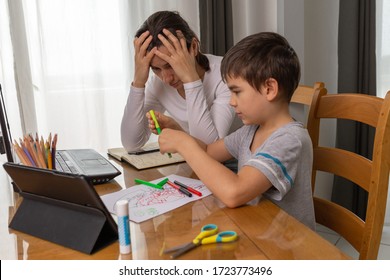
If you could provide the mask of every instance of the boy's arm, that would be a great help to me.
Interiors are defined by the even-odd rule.
[[[209,156],[219,162],[224,162],[233,158],[233,157],[228,151],[225,147],[224,143],[224,139],[220,139],[215,142],[208,145],[207,145],[205,150]],[[199,145],[199,140],[198,143]]]
[[[209,152],[209,147],[205,150],[205,146],[200,146],[196,140],[190,136],[182,132],[166,129],[159,136],[160,151],[164,153],[169,152],[173,153],[177,152],[181,154],[199,178],[213,193],[217,197],[228,207],[237,207],[246,203],[266,191],[271,187],[271,183],[261,172],[254,168],[249,166],[245,166],[236,174],[212,157],[219,157],[214,153],[225,147],[222,140],[208,146],[213,150]]]

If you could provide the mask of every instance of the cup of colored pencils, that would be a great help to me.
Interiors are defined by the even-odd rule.
[[[23,139],[19,138],[19,143],[15,139],[13,145],[16,153],[21,163],[27,166],[31,166],[36,167],[50,169],[55,169],[55,159],[57,139],[57,134],[54,134],[53,139],[51,132],[48,137],[46,141],[42,136],[39,139],[37,132],[34,139],[32,134],[25,135]]]

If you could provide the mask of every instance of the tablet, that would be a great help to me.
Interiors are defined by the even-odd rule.
[[[86,253],[92,253],[98,249],[118,239],[117,225],[90,181],[83,175],[66,173],[53,170],[31,167],[13,163],[5,163],[3,166],[20,192],[23,200],[11,222],[9,227]]]

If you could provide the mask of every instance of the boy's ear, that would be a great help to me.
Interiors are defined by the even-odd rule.
[[[274,101],[278,94],[278,83],[274,78],[270,78],[266,80],[265,84],[267,100],[270,101]]]

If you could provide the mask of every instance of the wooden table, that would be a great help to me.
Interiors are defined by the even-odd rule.
[[[229,259],[350,259],[343,252],[316,233],[309,229],[268,200],[262,199],[256,206],[245,206],[234,209],[226,208],[221,202],[211,195],[139,224],[130,222],[132,249],[132,253],[128,255],[120,255],[118,241],[93,254],[89,255],[7,228],[3,225],[1,230],[15,236],[14,241],[18,259],[163,259],[170,259],[170,255],[162,254],[163,250],[192,240],[198,233],[203,225],[213,223],[218,225],[220,231],[233,230],[238,233],[239,238],[236,242],[230,243],[203,245],[190,251],[178,259],[186,259],[218,260]],[[101,195],[117,191],[134,185],[134,178],[153,180],[172,174],[190,177],[196,177],[186,163],[179,164],[139,171],[126,164],[115,161],[123,173],[120,177],[106,184],[96,186],[97,192]],[[1,215],[8,212],[10,222],[18,206],[6,208],[1,205]],[[17,202],[21,199],[18,194],[14,194]]]

